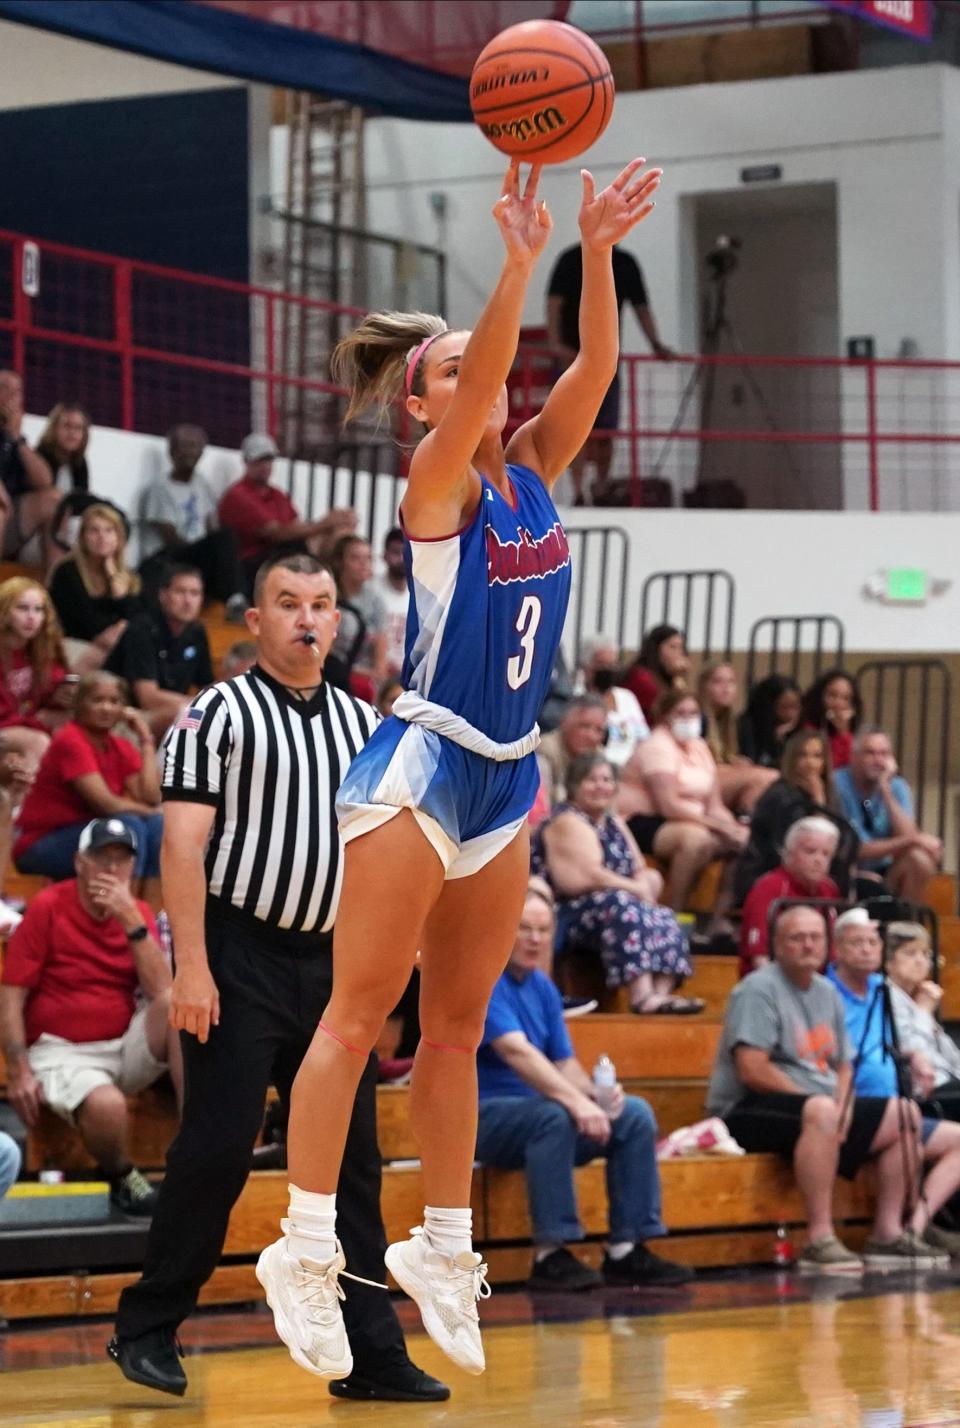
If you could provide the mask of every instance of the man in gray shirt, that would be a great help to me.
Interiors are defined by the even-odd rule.
[[[916,1106],[880,1097],[854,1097],[851,1088],[851,1052],[842,1005],[834,987],[818,972],[826,958],[826,928],[821,914],[813,908],[792,905],[778,914],[773,933],[773,963],[743,979],[731,996],[707,1099],[709,1111],[722,1117],[739,1143],[749,1152],[773,1152],[792,1156],[797,1181],[807,1207],[809,1242],[797,1262],[802,1273],[860,1272],[864,1268],[916,1265],[927,1269],[940,1260],[913,1230],[902,1229],[908,1187],[903,1163],[918,1165],[920,1121]],[[862,1260],[837,1239],[832,1218],[833,1187],[838,1173],[851,1181],[868,1158],[876,1161],[876,1220]],[[909,1144],[901,1142],[901,1115]]]

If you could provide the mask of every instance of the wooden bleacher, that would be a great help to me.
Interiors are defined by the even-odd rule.
[[[589,1067],[601,1053],[610,1054],[627,1089],[651,1102],[662,1134],[702,1117],[706,1085],[720,1035],[723,1011],[737,974],[734,958],[699,957],[685,992],[705,998],[707,1011],[697,1018],[633,1016],[620,993],[603,999],[603,1011],[568,1024],[578,1057]],[[665,1220],[672,1234],[657,1250],[678,1262],[704,1267],[770,1262],[776,1224],[802,1224],[804,1210],[788,1167],[773,1156],[720,1159],[699,1158],[661,1164]],[[222,1263],[201,1295],[201,1304],[238,1304],[261,1298],[253,1267],[261,1247],[275,1237],[287,1197],[285,1172],[253,1171],[232,1215]],[[0,1278],[0,1318],[87,1316],[113,1313],[120,1290],[137,1276],[132,1272],[89,1272],[78,1257],[60,1273]],[[531,1263],[530,1228],[523,1174],[477,1168],[472,1193],[476,1238],[490,1264],[494,1283],[525,1279]],[[399,1163],[417,1158],[408,1120],[409,1093],[405,1088],[381,1087],[378,1091],[380,1142],[385,1159],[382,1204],[389,1237],[402,1237],[422,1216],[423,1196],[419,1168]],[[144,1168],[158,1172],[176,1125],[172,1097],[160,1086],[130,1100],[132,1157]],[[931,882],[926,899],[938,914],[945,1019],[960,1020],[960,927],[955,879],[942,874]],[[27,1169],[85,1170],[90,1164],[71,1129],[48,1113],[27,1140]],[[606,1225],[604,1166],[596,1162],[576,1171],[578,1201],[588,1239],[580,1252],[593,1264],[599,1262]],[[868,1169],[854,1185],[838,1184],[835,1209],[846,1240],[856,1247],[863,1240],[871,1202],[871,1177]],[[247,636],[244,627],[227,624],[219,607],[210,607],[204,616],[215,666],[232,643]],[[719,868],[707,868],[692,896],[692,911],[707,911],[713,904]],[[29,899],[45,881],[12,876],[9,895]]]

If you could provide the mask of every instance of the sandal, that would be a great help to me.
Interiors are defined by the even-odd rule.
[[[697,1015],[705,1009],[706,1004],[703,999],[667,995],[654,1006],[649,1005],[655,999],[653,996],[640,1003],[631,1006],[631,1013],[638,1015]]]

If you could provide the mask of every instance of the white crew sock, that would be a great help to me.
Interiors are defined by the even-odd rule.
[[[333,1258],[336,1253],[336,1195],[304,1191],[289,1183],[288,1223],[286,1232],[288,1252],[295,1258],[324,1262]]]
[[[424,1231],[431,1248],[452,1258],[463,1251],[472,1251],[472,1211],[469,1207],[464,1209],[452,1208],[438,1208],[426,1206],[424,1213]]]
[[[613,1242],[608,1244],[607,1251],[609,1258],[614,1261],[618,1261],[627,1257],[635,1246],[635,1242]]]

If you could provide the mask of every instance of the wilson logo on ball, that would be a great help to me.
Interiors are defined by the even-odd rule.
[[[550,133],[565,126],[567,121],[554,105],[530,115],[520,117],[500,123],[482,123],[480,127],[485,136],[492,139],[507,137],[524,143],[531,139]]]

